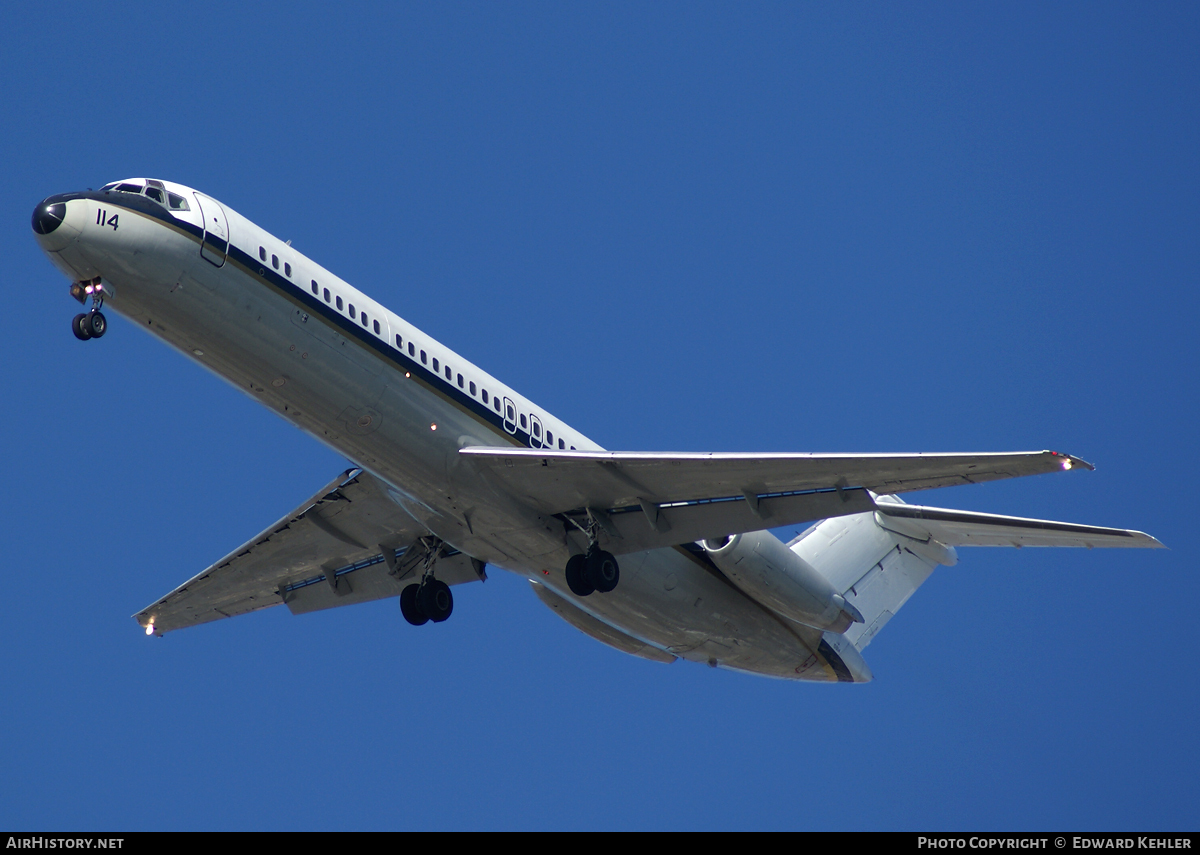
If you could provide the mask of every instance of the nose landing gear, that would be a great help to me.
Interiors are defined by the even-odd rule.
[[[104,292],[100,276],[90,281],[73,283],[71,287],[71,294],[82,303],[90,296],[92,300],[92,307],[89,312],[76,315],[72,322],[72,330],[76,338],[80,340],[103,337],[107,329],[107,320],[100,310],[103,304]]]
[[[83,340],[102,337],[106,333],[107,325],[105,316],[98,309],[94,309],[90,312],[78,314],[73,320],[72,329],[76,338]]]

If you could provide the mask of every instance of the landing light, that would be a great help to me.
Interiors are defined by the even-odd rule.
[[[147,624],[145,628],[145,632],[148,637],[154,634],[154,622],[152,618]]]
[[[1063,470],[1070,470],[1072,467],[1072,462],[1069,458],[1062,461],[1062,466]]]
[[[431,431],[436,431],[437,429],[437,424],[432,422],[431,427],[430,426]]]

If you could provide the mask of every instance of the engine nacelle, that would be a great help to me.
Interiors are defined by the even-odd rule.
[[[842,634],[855,622],[863,622],[863,617],[854,606],[847,602],[825,577],[768,531],[756,531],[724,538],[718,541],[706,540],[703,545],[714,564],[741,590],[755,600],[786,618],[812,627]]]

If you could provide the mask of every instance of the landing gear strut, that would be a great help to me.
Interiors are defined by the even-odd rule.
[[[441,622],[449,618],[453,609],[453,598],[449,586],[433,576],[435,563],[443,552],[443,542],[435,538],[423,538],[418,542],[424,547],[423,568],[420,582],[406,586],[400,595],[400,609],[405,619],[415,627],[430,621]]]
[[[82,302],[90,295],[92,300],[92,307],[89,312],[76,315],[72,322],[72,330],[76,338],[80,340],[103,337],[107,329],[107,320],[100,310],[103,304],[104,293],[99,276],[88,282],[73,283],[70,293]]]
[[[588,596],[594,592],[607,593],[615,589],[619,581],[619,567],[614,555],[599,548],[597,540],[599,523],[590,513],[586,527],[571,518],[571,522],[587,535],[589,543],[586,553],[582,555],[574,555],[569,559],[565,568],[566,581],[572,593],[578,596]]]

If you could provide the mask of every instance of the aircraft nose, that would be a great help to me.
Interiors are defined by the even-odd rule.
[[[54,197],[50,197],[39,204],[34,210],[32,217],[32,228],[37,235],[48,235],[56,230],[65,218],[66,212],[66,203],[62,201],[54,202]]]
[[[82,229],[82,219],[85,215],[86,202],[80,198],[78,194],[58,194],[45,199],[35,207],[31,220],[31,225],[40,246],[47,252],[58,252],[66,248],[79,236]]]

